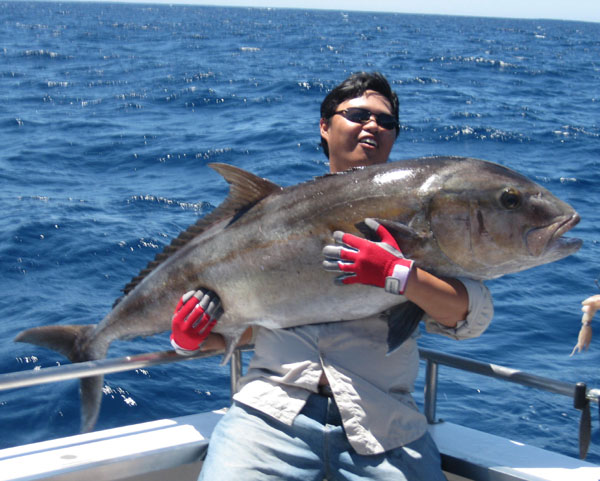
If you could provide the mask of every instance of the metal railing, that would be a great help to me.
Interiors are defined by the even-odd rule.
[[[438,366],[443,365],[462,370],[538,389],[573,398],[576,409],[581,409],[580,404],[583,400],[579,399],[582,389],[585,389],[585,399],[592,402],[599,403],[600,389],[587,390],[585,383],[572,384],[528,373],[496,364],[482,362],[437,351],[420,348],[420,357],[426,361],[426,371],[424,405],[424,411],[429,423],[435,422],[437,391],[437,382]]]
[[[223,351],[216,350],[200,352],[189,356],[179,356],[174,350],[165,351],[107,359],[89,361],[72,364],[68,364],[12,373],[0,374],[0,390],[19,388],[55,382],[139,369],[157,365],[215,356],[223,353]]]
[[[600,389],[588,389],[584,382],[574,384],[536,375],[499,365],[477,361],[470,359],[440,352],[421,348],[419,351],[421,359],[426,360],[426,368],[424,394],[424,413],[429,424],[436,423],[436,412],[439,364],[481,375],[565,396],[572,398],[574,407],[581,411],[579,431],[579,447],[581,460],[586,457],[591,438],[591,425],[590,402],[599,403]]]
[[[437,351],[420,348],[420,356],[426,363],[424,402],[424,412],[429,423],[436,423],[436,415],[439,365],[441,365],[538,389],[572,398],[575,408],[582,411],[580,426],[580,456],[583,458],[587,452],[591,428],[590,413],[590,401],[599,404],[600,389],[588,389],[585,383],[571,384],[490,363],[486,363]],[[48,367],[33,370],[0,374],[0,391],[80,378],[145,368],[157,365],[211,357],[223,354],[222,350],[203,351],[189,356],[181,356],[171,350],[151,353]],[[242,364],[241,349],[234,352],[230,362],[232,396],[236,389],[237,383],[242,374]],[[243,347],[244,351],[252,350],[252,346]]]

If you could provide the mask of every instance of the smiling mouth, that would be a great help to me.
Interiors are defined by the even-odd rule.
[[[378,145],[375,139],[369,138],[365,138],[367,139],[363,139],[359,140],[360,145],[361,144],[368,145],[368,146],[376,148]]]

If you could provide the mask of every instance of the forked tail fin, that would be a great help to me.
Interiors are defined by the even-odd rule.
[[[16,336],[15,341],[29,343],[56,351],[68,358],[73,363],[105,358],[108,346],[103,343],[94,343],[92,335],[96,325],[53,325],[33,328],[23,331]],[[99,375],[80,379],[81,412],[81,432],[88,432],[92,430],[97,420],[102,399],[103,375]]]

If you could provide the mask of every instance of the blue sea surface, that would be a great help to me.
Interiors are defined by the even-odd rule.
[[[600,387],[600,345],[593,340],[589,352],[569,358],[580,327],[580,301],[600,292],[594,282],[600,275],[599,227],[600,120],[600,24],[571,22],[326,11],[82,3],[0,2],[0,233],[0,333],[0,372],[7,373],[68,363],[59,353],[12,341],[21,330],[39,325],[99,323],[123,288],[174,236],[218,205],[228,193],[227,184],[207,165],[213,161],[232,164],[288,186],[327,172],[328,165],[319,145],[319,105],[326,93],[352,72],[379,70],[387,76],[400,97],[402,130],[392,153],[392,160],[431,155],[457,155],[483,158],[518,170],[572,205],[583,219],[570,235],[584,239],[583,249],[569,258],[489,282],[497,310],[492,325],[480,338],[459,342],[424,333],[420,345],[565,381]],[[441,367],[438,415],[443,419],[577,457],[579,413],[568,398]],[[216,409],[229,400],[229,368],[219,366],[220,358],[167,365],[107,376],[98,429]],[[80,428],[77,381],[0,392],[0,448],[76,434]],[[167,333],[150,338],[115,342],[109,352],[110,358],[169,349]],[[600,416],[592,406],[593,439],[588,459],[600,464]],[[420,379],[414,396],[421,402],[424,382]]]

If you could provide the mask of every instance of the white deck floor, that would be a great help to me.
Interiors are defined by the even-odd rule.
[[[213,428],[223,412],[211,412],[146,423],[0,450],[0,480],[39,480],[72,481],[86,479],[97,481],[110,480],[149,481],[169,479],[195,480],[200,469],[202,456]],[[467,479],[491,481],[520,480],[537,481],[600,481],[600,466],[449,423],[441,423],[429,427],[443,457],[444,467],[451,481]]]

